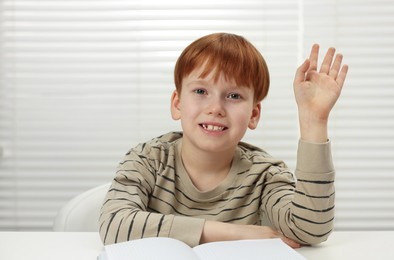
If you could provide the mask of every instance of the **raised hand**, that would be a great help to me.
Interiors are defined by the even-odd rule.
[[[327,125],[329,114],[339,97],[347,75],[348,69],[348,65],[342,65],[343,56],[340,54],[335,54],[335,48],[329,48],[318,71],[318,63],[319,45],[315,44],[312,48],[309,58],[297,69],[294,81],[294,88],[295,96],[298,108],[301,133],[301,138],[307,140],[317,142],[322,142],[327,139]]]

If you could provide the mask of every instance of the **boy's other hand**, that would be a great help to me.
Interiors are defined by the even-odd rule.
[[[205,243],[217,241],[241,240],[252,239],[264,239],[279,238],[292,248],[298,248],[301,246],[300,244],[267,226],[249,225],[242,225],[236,224],[226,223],[215,221],[206,221],[204,225],[203,231],[201,237],[200,243]]]
[[[339,97],[347,75],[348,69],[348,65],[342,65],[343,54],[335,54],[335,48],[329,48],[318,71],[318,66],[319,44],[313,44],[310,56],[296,71],[294,82],[294,91],[298,109],[301,128],[301,136],[308,131],[313,131],[315,126],[320,130],[319,135],[324,131],[328,120],[329,114]],[[323,134],[320,138],[322,142],[327,137]],[[319,138],[309,137],[314,140],[309,141],[318,141]]]

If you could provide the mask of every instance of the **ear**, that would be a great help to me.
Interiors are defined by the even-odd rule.
[[[171,113],[172,117],[174,120],[178,120],[181,118],[180,101],[180,96],[176,89],[172,94],[171,99]]]
[[[260,102],[256,104],[255,104],[251,114],[251,117],[249,121],[248,128],[254,130],[257,126],[260,118],[261,112],[261,104]]]

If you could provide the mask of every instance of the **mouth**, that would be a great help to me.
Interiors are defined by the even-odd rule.
[[[205,130],[209,131],[218,132],[223,131],[227,129],[227,127],[215,125],[205,124],[200,124],[201,127]]]

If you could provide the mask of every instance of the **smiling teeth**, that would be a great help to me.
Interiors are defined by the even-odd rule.
[[[220,131],[224,130],[224,127],[217,126],[211,125],[203,125],[203,127],[205,130],[214,131]]]

